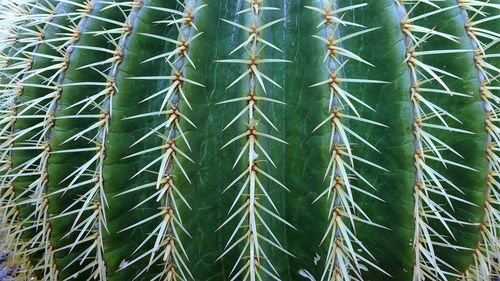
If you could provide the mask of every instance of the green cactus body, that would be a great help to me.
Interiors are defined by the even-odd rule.
[[[499,160],[498,98],[500,2],[468,0],[312,0],[290,1],[264,0],[167,0],[72,0],[8,0],[0,5],[0,28],[3,32],[1,72],[2,163],[0,196],[2,248],[7,254],[6,266],[23,265],[15,277],[21,280],[276,280],[383,280],[414,281],[431,280],[483,281],[499,278],[500,245],[498,237],[500,191],[498,182]]]

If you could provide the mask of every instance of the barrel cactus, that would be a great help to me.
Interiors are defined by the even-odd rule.
[[[2,269],[0,279],[35,280],[322,280],[326,281],[373,280],[417,281],[430,280],[482,281],[500,279],[499,207],[500,201],[500,131],[498,127],[500,60],[500,0],[115,0],[3,0],[0,5],[1,152],[0,191]]]

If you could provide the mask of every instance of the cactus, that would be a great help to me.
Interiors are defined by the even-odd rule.
[[[2,270],[20,280],[312,280],[332,281],[371,280],[423,281],[428,280],[486,281],[500,278],[499,208],[500,202],[500,173],[499,84],[500,0],[311,0],[289,1],[265,0],[5,0],[0,4],[1,96],[1,154],[0,191]]]

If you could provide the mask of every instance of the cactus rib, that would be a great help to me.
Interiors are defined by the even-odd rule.
[[[106,280],[106,271],[102,238],[102,233],[106,231],[105,213],[104,209],[107,203],[102,188],[102,177],[101,173],[103,154],[103,149],[98,150],[101,135],[96,133],[95,140],[86,133],[94,133],[93,129],[105,130],[106,126],[100,127],[90,124],[92,117],[98,118],[105,114],[80,114],[90,104],[85,104],[93,97],[83,98],[83,103],[71,97],[73,86],[81,82],[76,82],[74,74],[78,67],[85,69],[88,64],[74,66],[70,58],[83,49],[93,48],[84,37],[92,36],[86,28],[101,21],[104,28],[110,20],[101,18],[99,14],[93,12],[99,8],[105,10],[113,9],[124,12],[120,6],[113,3],[101,5],[96,1],[87,1],[81,5],[81,14],[76,17],[79,21],[72,29],[69,36],[70,41],[63,44],[67,50],[63,57],[65,65],[62,71],[57,74],[57,92],[52,109],[55,122],[54,128],[50,139],[53,150],[49,159],[49,164],[65,159],[69,160],[80,155],[80,159],[85,162],[57,180],[49,171],[49,190],[52,202],[50,210],[52,214],[53,226],[59,221],[63,220],[70,227],[69,231],[61,232],[53,229],[53,234],[51,238],[59,253],[55,260],[60,265],[59,270],[66,279],[82,274],[87,271],[100,280]],[[83,119],[89,127],[81,129],[73,134],[69,133],[62,137],[60,132],[64,130],[64,126],[74,120]],[[72,272],[68,269],[75,264],[71,261],[62,261],[65,257],[60,254],[65,252],[72,254],[77,259],[87,260],[84,267]],[[83,138],[94,146],[83,145],[77,149],[69,148],[72,144],[65,146],[68,142],[76,142],[79,138]],[[126,34],[126,23],[119,23],[113,20],[110,25],[119,25]],[[92,104],[93,110],[102,108],[98,103],[102,101],[96,98]],[[59,198],[67,198],[74,201],[66,201],[62,206]],[[99,120],[98,124],[106,125],[106,122]],[[95,82],[82,82],[94,86]],[[80,192],[84,186],[88,189],[84,192]],[[102,34],[103,39],[107,40],[106,34]],[[83,105],[78,111],[74,108]],[[106,88],[105,92],[114,88]],[[58,185],[65,184],[64,188]],[[121,33],[116,37],[121,38]]]
[[[18,230],[18,234],[30,248],[29,253],[33,265],[34,275],[54,277],[55,266],[50,254],[51,248],[49,241],[50,225],[48,221],[47,202],[45,186],[45,163],[48,157],[49,149],[46,143],[42,140],[49,121],[39,122],[40,118],[45,117],[33,111],[29,112],[30,106],[26,105],[30,98],[31,79],[38,70],[41,53],[45,47],[44,43],[57,19],[62,17],[55,12],[63,10],[64,3],[60,2],[54,3],[46,2],[34,5],[34,9],[38,9],[43,13],[27,16],[28,22],[23,29],[31,35],[20,40],[24,44],[21,49],[17,50],[15,56],[22,54],[27,57],[27,65],[22,74],[14,78],[20,87],[15,89],[17,93],[17,98],[10,124],[12,133],[8,140],[3,144],[10,146],[6,149],[11,155],[12,176],[9,180],[17,194],[15,198],[21,221]]]
[[[195,66],[189,55],[189,47],[202,33],[198,32],[195,25],[196,15],[204,7],[196,2],[191,0],[178,3],[183,8],[183,12],[163,6],[146,5],[145,8],[158,11],[167,19],[154,22],[167,26],[174,25],[178,34],[178,39],[173,39],[169,36],[162,36],[151,33],[138,33],[139,38],[149,38],[158,42],[168,42],[174,44],[175,49],[145,59],[142,63],[147,63],[160,60],[166,60],[168,65],[172,70],[172,74],[168,76],[137,76],[127,78],[135,80],[154,80],[163,81],[169,85],[152,94],[148,94],[140,103],[150,100],[159,100],[160,105],[156,111],[124,118],[130,120],[141,120],[153,116],[162,116],[162,122],[133,143],[132,147],[149,140],[157,140],[162,144],[135,152],[124,158],[137,158],[156,151],[161,151],[160,157],[156,157],[132,176],[132,179],[144,174],[151,168],[156,169],[154,181],[124,191],[118,194],[123,195],[146,189],[156,190],[151,195],[140,202],[134,208],[149,202],[160,202],[159,212],[129,226],[123,230],[132,229],[142,225],[155,218],[161,219],[154,223],[154,230],[150,232],[137,249],[148,249],[143,254],[128,261],[125,267],[129,266],[143,259],[148,258],[147,266],[140,271],[136,278],[148,271],[159,262],[163,263],[160,270],[154,275],[152,280],[160,279],[171,280],[187,280],[193,277],[187,265],[188,257],[180,235],[180,231],[189,236],[180,215],[179,204],[185,204],[189,208],[189,204],[180,191],[181,186],[175,185],[174,180],[179,176],[185,177],[189,182],[189,177],[185,172],[179,158],[183,158],[192,162],[191,158],[179,148],[179,138],[190,149],[188,140],[181,126],[185,122],[191,126],[196,127],[181,111],[184,104],[191,109],[186,93],[183,89],[185,84],[190,84],[202,87],[204,86],[185,77],[185,69],[189,65]],[[178,169],[182,175],[176,174]],[[148,245],[148,241],[155,244]]]
[[[498,187],[495,183],[497,182],[499,160],[495,150],[500,146],[500,136],[496,118],[498,98],[494,93],[494,87],[492,83],[500,71],[490,63],[488,55],[494,47],[494,42],[500,40],[500,36],[487,28],[481,28],[481,24],[490,21],[498,21],[494,15],[490,14],[484,10],[488,8],[492,11],[496,11],[500,9],[500,4],[491,2],[482,2],[470,0],[457,1],[462,10],[462,15],[465,21],[465,27],[474,51],[474,57],[475,67],[479,70],[480,92],[486,114],[485,130],[487,134],[487,142],[488,176],[486,180],[488,190],[486,191],[487,197],[484,204],[484,217],[480,225],[480,240],[473,253],[473,260],[465,272],[462,273],[460,280],[468,281],[473,280],[486,280],[498,274],[494,269],[499,267],[498,260],[500,253],[498,238],[496,234],[498,229],[496,217],[499,215],[498,204],[498,196],[499,192]]]
[[[355,23],[344,20],[343,12],[365,7],[366,3],[340,7],[338,1],[322,1],[322,8],[307,6],[305,7],[320,13],[325,18],[319,25],[324,36],[313,35],[326,45],[326,55],[324,61],[329,71],[329,78],[310,87],[317,87],[325,84],[329,86],[329,109],[330,115],[315,128],[313,132],[327,123],[331,123],[331,130],[329,147],[332,154],[324,177],[329,177],[329,185],[314,201],[326,196],[330,203],[329,213],[331,221],[323,238],[322,243],[330,236],[325,268],[322,275],[321,280],[348,280],[352,278],[361,278],[360,263],[365,263],[391,276],[369,259],[374,257],[356,236],[354,220],[378,227],[382,227],[371,220],[354,199],[353,193],[360,192],[367,194],[376,200],[383,200],[354,185],[356,179],[364,182],[372,188],[376,188],[356,170],[354,163],[365,164],[386,171],[383,167],[353,154],[352,143],[347,136],[351,136],[361,143],[379,152],[375,147],[344,123],[351,120],[384,127],[383,124],[361,117],[354,103],[372,110],[374,109],[347,91],[341,84],[346,83],[378,83],[382,84],[386,82],[363,79],[357,79],[342,77],[342,68],[346,66],[351,59],[367,65],[374,66],[354,53],[342,47],[342,41],[361,36],[378,28],[366,28]],[[339,35],[339,28],[342,24],[361,27],[360,31]],[[358,254],[354,247],[363,249],[365,256]],[[349,115],[349,111],[353,111],[354,115]],[[353,213],[358,211],[360,216]]]
[[[15,87],[12,83],[19,68],[18,64],[24,65],[25,61],[22,57],[14,56],[14,51],[18,48],[24,45],[19,41],[23,36],[23,26],[28,23],[29,15],[36,10],[33,5],[27,3],[23,3],[17,7],[14,3],[9,1],[2,3],[2,8],[5,8],[4,17],[1,21],[2,30],[4,28],[6,38],[1,47],[2,51],[2,71],[0,77],[2,80],[1,104],[2,114],[2,118],[10,121],[2,128],[1,135],[3,142],[9,141],[11,134],[11,125],[12,116],[16,114],[14,106],[16,97]],[[32,266],[25,251],[28,248],[19,237],[22,232],[22,225],[18,218],[18,209],[15,198],[16,194],[8,175],[12,167],[12,160],[10,151],[2,143],[2,156],[1,160],[2,166],[2,173],[0,195],[1,195],[2,227],[2,233],[6,238],[1,244],[8,256],[6,258],[6,266],[17,267],[18,265],[14,262],[22,261],[20,266],[24,266],[27,270],[19,275],[26,277],[29,276]]]
[[[458,250],[462,248],[449,242],[439,231],[437,227],[441,225],[450,236],[455,237],[450,227],[451,223],[462,223],[448,210],[439,204],[440,196],[453,209],[452,201],[473,204],[465,200],[452,195],[449,191],[454,189],[461,192],[458,186],[447,178],[445,173],[432,162],[440,163],[445,167],[454,166],[466,169],[473,169],[467,166],[445,158],[443,150],[458,154],[455,150],[434,134],[440,130],[447,130],[454,133],[474,134],[466,130],[449,126],[445,118],[458,121],[450,112],[433,102],[430,98],[426,97],[426,93],[441,92],[445,94],[454,95],[449,86],[442,77],[458,78],[457,76],[441,68],[433,66],[424,61],[427,56],[469,52],[469,50],[450,49],[446,50],[425,50],[426,41],[433,37],[437,37],[454,42],[458,42],[456,36],[418,24],[419,20],[445,12],[453,7],[441,7],[425,1],[399,1],[397,5],[401,20],[402,30],[406,38],[407,55],[406,62],[410,70],[412,85],[410,92],[413,105],[414,119],[415,152],[416,182],[414,189],[415,203],[415,233],[413,241],[415,256],[414,280],[421,280],[425,277],[438,280],[457,275],[457,269],[435,254],[438,247],[444,247]],[[430,11],[418,12],[418,4],[431,6]],[[428,87],[424,85],[430,81],[436,81],[438,88]]]
[[[241,216],[234,231],[225,245],[224,252],[219,256],[219,260],[241,243],[244,247],[230,272],[231,280],[242,278],[252,280],[261,280],[262,276],[268,276],[279,281],[279,274],[266,253],[262,244],[267,244],[289,255],[293,255],[286,250],[270,228],[263,215],[268,215],[290,227],[295,228],[281,217],[262,179],[267,179],[289,192],[289,189],[278,180],[258,165],[258,152],[263,154],[264,159],[276,167],[269,153],[262,144],[265,139],[279,143],[288,144],[284,140],[264,132],[260,128],[258,119],[262,118],[263,122],[268,125],[274,130],[279,130],[257,103],[269,102],[282,103],[272,99],[260,97],[261,93],[267,93],[266,82],[280,88],[279,84],[263,72],[261,65],[271,63],[286,63],[288,60],[269,58],[261,58],[260,53],[264,48],[272,48],[281,52],[279,48],[264,39],[262,35],[268,29],[284,20],[283,18],[264,23],[261,16],[266,11],[273,12],[276,8],[265,6],[262,1],[250,0],[246,9],[238,11],[249,24],[245,25],[224,19],[222,21],[244,31],[249,34],[245,41],[233,49],[229,54],[229,56],[243,48],[248,58],[242,59],[226,59],[218,60],[219,63],[232,63],[244,65],[247,69],[229,85],[226,90],[239,83],[249,83],[243,88],[248,92],[247,96],[225,100],[218,104],[224,104],[245,101],[247,105],[230,122],[224,126],[223,131],[233,124],[246,114],[246,128],[245,132],[233,137],[222,146],[221,150],[236,142],[244,141],[243,147],[236,158],[233,168],[241,161],[248,161],[245,170],[224,189],[223,194],[238,183],[243,182],[228,212],[229,217],[219,226],[218,231],[237,216]],[[259,191],[272,208],[268,208],[260,202]],[[240,237],[236,236],[242,227],[245,233]],[[247,152],[247,159],[242,157]],[[237,205],[243,201],[243,205]]]
[[[48,210],[47,177],[48,159],[50,154],[49,135],[53,122],[51,107],[52,100],[56,94],[57,88],[49,76],[60,71],[64,65],[62,58],[58,57],[59,53],[52,45],[48,44],[59,30],[65,30],[69,25],[66,13],[73,13],[79,4],[57,2],[52,13],[53,15],[47,20],[40,39],[33,51],[33,59],[31,63],[31,69],[25,72],[20,82],[23,90],[18,101],[16,121],[14,125],[15,132],[22,136],[14,139],[12,156],[19,163],[16,168],[21,175],[18,181],[20,186],[24,186],[23,204],[36,206],[30,212],[28,231],[35,231],[35,233],[29,233],[31,243],[40,245],[32,248],[40,252],[41,257],[34,256],[39,275],[46,279],[53,280],[57,279],[57,266],[54,260],[54,249],[50,242],[50,220]],[[38,87],[38,83],[47,82],[46,88]],[[38,203],[32,204],[33,199]]]
[[[68,235],[75,231],[78,235],[71,245],[71,249],[90,238],[94,241],[79,256],[88,257],[93,253],[93,261],[80,271],[74,274],[79,274],[83,271],[90,269],[95,279],[106,280],[106,269],[103,234],[107,229],[106,209],[109,205],[104,188],[103,164],[106,150],[106,140],[112,115],[114,94],[118,94],[116,88],[116,79],[119,66],[123,59],[123,52],[138,12],[142,7],[142,1],[113,4],[107,7],[117,7],[120,12],[126,16],[122,23],[118,25],[121,32],[111,34],[104,32],[98,35],[109,35],[113,39],[112,47],[101,51],[112,53],[112,57],[105,60],[95,62],[78,67],[77,69],[93,68],[95,66],[106,66],[107,73],[99,73],[105,76],[106,82],[96,82],[105,87],[95,94],[73,103],[66,108],[78,108],[78,112],[74,115],[65,115],[64,118],[86,118],[95,119],[94,124],[90,124],[87,128],[68,138],[65,142],[77,140],[81,137],[88,139],[91,146],[79,150],[85,152],[96,153],[90,159],[69,175],[64,180],[72,178],[70,183],[66,187],[59,189],[58,193],[65,193],[84,184],[93,185],[81,197],[78,201],[84,201],[79,210]],[[90,107],[97,108],[99,113],[88,115],[80,114]],[[85,136],[87,132],[96,133],[92,139]],[[82,180],[84,173],[90,173],[90,179]],[[84,217],[84,211],[92,210],[88,217]],[[77,47],[91,49],[95,47],[78,45]],[[67,83],[63,85],[71,87],[72,83]],[[71,153],[78,153],[79,151],[72,150]],[[64,150],[57,153],[69,152]],[[73,210],[68,213],[75,213]],[[68,209],[72,207],[75,201]]]

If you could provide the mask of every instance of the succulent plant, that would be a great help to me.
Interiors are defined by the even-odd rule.
[[[0,5],[1,153],[0,190],[2,274],[16,274],[19,280],[321,280],[328,281],[373,280],[421,281],[426,280],[484,281],[499,278],[500,131],[498,127],[500,59],[500,0],[491,0],[153,0],[4,0]]]

